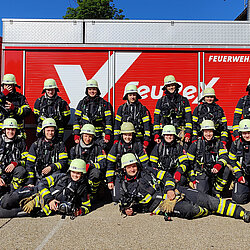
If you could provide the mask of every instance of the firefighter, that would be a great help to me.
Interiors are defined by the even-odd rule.
[[[217,139],[214,135],[215,127],[213,121],[209,120],[204,120],[201,124],[202,137],[198,138],[196,142],[192,143],[187,153],[191,170],[190,178],[192,187],[200,191],[205,193],[209,193],[215,196],[220,197],[221,193],[226,185],[230,172],[229,168],[227,167],[228,157],[228,152],[226,148],[221,141]]]
[[[134,153],[139,160],[139,161],[142,165],[143,168],[148,169],[149,159],[146,152],[141,143],[141,142],[135,140],[135,130],[134,125],[130,122],[124,122],[121,127],[121,139],[113,145],[107,157],[107,168],[106,177],[108,184],[108,189],[113,190],[116,183],[116,181],[114,185],[114,183],[116,175],[120,175],[121,165],[121,158],[123,154],[130,152]],[[114,190],[113,193],[113,200],[116,201],[115,194]]]
[[[41,129],[42,136],[35,141],[31,146],[27,157],[26,168],[28,172],[28,176],[27,185],[35,185],[41,178],[45,177],[54,173],[63,172],[67,171],[68,163],[68,157],[65,146],[63,142],[57,138],[57,126],[55,120],[52,118],[46,118],[42,123],[42,131]]]
[[[238,132],[240,137],[233,142],[229,154],[230,164],[232,165],[235,178],[235,183],[234,188],[232,194],[232,198],[236,203],[244,204],[250,201],[250,119],[242,119],[239,124],[239,128]]]
[[[15,76],[12,74],[5,74],[2,81],[2,91],[0,94],[0,129],[2,125],[5,118],[13,118],[17,121],[18,129],[20,130],[20,134],[24,136],[25,137],[26,136],[24,132],[24,118],[28,116],[30,114],[31,110],[27,101],[24,95],[21,94],[16,91],[16,87],[20,88],[20,87],[16,82]]]
[[[165,125],[162,130],[163,140],[158,144],[156,144],[151,153],[150,158],[151,167],[160,170],[167,171],[175,180],[175,181],[180,183],[180,185],[184,185],[186,181],[185,173],[186,171],[186,166],[185,161],[188,161],[188,159],[185,151],[178,141],[175,127],[172,125]]]
[[[85,124],[81,129],[81,137],[80,142],[73,147],[70,151],[70,160],[77,158],[83,159],[87,164],[87,175],[89,184],[91,188],[91,198],[94,198],[97,192],[101,180],[104,178],[106,170],[106,156],[104,151],[101,146],[96,143],[95,138],[95,127],[91,124]]]
[[[192,131],[192,117],[191,110],[189,102],[187,98],[180,95],[178,92],[181,85],[176,81],[174,75],[169,75],[164,78],[164,87],[162,88],[165,92],[165,96],[161,97],[157,102],[156,107],[154,113],[154,141],[158,143],[161,141],[160,137],[162,128],[166,125],[172,125],[176,127],[177,133],[186,144],[190,143]]]
[[[192,140],[195,141],[199,137],[200,133],[200,124],[205,120],[211,120],[214,122],[216,130],[214,132],[214,136],[220,139],[225,146],[228,140],[227,124],[227,120],[223,110],[216,102],[219,100],[216,97],[215,92],[213,88],[206,88],[203,93],[203,95],[201,99],[200,100],[201,103],[196,107],[193,113],[193,136]]]
[[[103,99],[100,95],[101,95],[98,85],[97,81],[93,79],[87,80],[86,89],[86,96],[79,102],[77,107],[75,111],[74,126],[73,124],[74,139],[76,143],[80,143],[80,130],[83,125],[89,123],[94,125],[96,130],[95,131],[97,140],[103,147],[108,146],[108,142],[110,144],[112,138],[111,138],[113,130],[113,112],[111,104]]]
[[[75,159],[71,162],[68,173],[55,173],[46,177],[42,178],[38,185],[33,187],[25,187],[14,192],[3,196],[1,202],[0,217],[17,217],[21,209],[17,209],[20,205],[23,211],[33,216],[45,216],[52,215],[56,213],[64,215],[69,215],[74,218],[75,216],[84,215],[90,212],[91,206],[90,200],[88,198],[88,194],[86,170],[86,163],[81,159]]]
[[[58,130],[58,137],[63,140],[64,131],[70,119],[70,110],[69,106],[66,101],[61,98],[57,93],[59,92],[56,82],[54,79],[46,79],[44,82],[44,87],[42,93],[44,93],[44,95],[37,99],[34,105],[34,114],[36,119],[37,125],[37,136],[40,134],[43,120],[47,118],[53,118],[56,122]]]
[[[241,98],[239,100],[236,107],[234,112],[233,127],[233,135],[235,139],[239,138],[239,123],[241,120],[242,119],[249,119],[250,117],[250,77],[248,83],[246,90],[248,93],[248,94]]]
[[[197,190],[190,189],[179,185],[175,188],[175,181],[165,172],[165,176],[162,180],[163,186],[156,185],[151,175],[141,169],[136,158],[131,152],[127,154],[123,155],[121,161],[123,172],[121,187],[119,191],[119,197],[120,211],[126,215],[131,216],[138,212],[150,212],[153,214],[164,214],[166,219],[169,219],[169,216],[173,216],[190,219],[208,215],[212,213],[216,213],[221,215],[233,217],[237,219],[243,219],[246,223],[250,222],[250,212],[228,200],[225,200],[210,196]]]
[[[27,156],[27,151],[26,144],[23,138],[17,134],[19,133],[17,122],[14,118],[8,118],[4,120],[3,125],[2,135],[0,137],[0,164],[1,162],[0,169],[0,197],[6,192],[13,191],[19,188],[24,184],[26,175],[25,164],[25,160]]]
[[[150,130],[151,122],[150,115],[148,109],[138,100],[142,98],[138,93],[137,86],[131,84],[126,87],[125,94],[123,98],[126,102],[118,108],[117,113],[115,118],[114,131],[114,141],[117,142],[120,138],[120,133],[121,125],[125,122],[130,122],[134,125],[136,133],[136,138],[143,143],[144,148],[147,148],[150,142],[150,138],[151,134]]]

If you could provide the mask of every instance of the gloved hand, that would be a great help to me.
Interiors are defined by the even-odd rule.
[[[233,141],[237,140],[238,138],[239,140],[239,136],[235,136],[234,138],[233,136]]]
[[[220,164],[215,164],[211,170],[212,173],[217,174],[222,167]]]
[[[78,135],[74,135],[74,139],[75,143],[79,143],[80,139],[80,136]]]
[[[190,180],[189,185],[192,189],[196,189],[196,184],[199,182],[196,180],[195,179],[192,183]]]
[[[114,144],[116,144],[118,141],[119,140],[114,140]]]
[[[238,182],[241,183],[245,183],[245,178],[242,176],[238,178]]]
[[[178,183],[181,179],[181,173],[177,171],[176,171],[174,175],[174,178]]]
[[[24,205],[27,204],[27,203],[35,198],[37,194],[33,194],[35,195],[32,195],[28,197],[22,199],[19,203],[19,204],[22,209]]]
[[[156,143],[160,143],[160,141],[161,141],[159,137],[160,137],[159,134],[155,134],[154,136],[154,140]]]
[[[197,141],[198,140],[196,139],[191,142],[193,143]]]
[[[1,92],[6,96],[11,92],[7,89],[5,89]]]
[[[143,146],[145,148],[147,148],[149,144],[149,142],[148,141],[144,141]]]
[[[109,134],[105,134],[104,138],[104,142],[107,143],[110,141],[110,135]]]
[[[160,211],[167,213],[172,213],[174,210],[174,208],[176,204],[176,199],[172,200],[167,199],[163,201],[162,201],[159,206]]]
[[[226,148],[226,146],[227,142],[225,141],[221,141]]]

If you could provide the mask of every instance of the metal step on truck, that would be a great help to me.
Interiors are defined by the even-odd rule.
[[[35,101],[41,94],[44,80],[48,78],[54,78],[60,90],[60,94],[70,105],[73,111],[79,101],[84,95],[87,80],[93,78],[98,81],[102,96],[112,104],[116,112],[118,107],[124,102],[122,99],[126,85],[132,83],[137,85],[143,104],[147,106],[152,116],[157,101],[163,94],[162,88],[165,75],[172,74],[181,85],[180,93],[188,98],[193,110],[196,106],[204,88],[213,87],[219,100],[218,104],[223,107],[228,121],[229,128],[232,128],[233,115],[238,99],[246,94],[246,87],[250,74],[250,22],[246,21],[185,21],[103,20],[86,20],[6,19],[2,19],[3,27],[1,62],[1,76],[7,73],[13,73],[21,87],[21,91],[27,98],[32,109]],[[26,121],[26,131],[34,136],[35,127],[34,119],[30,118]]]

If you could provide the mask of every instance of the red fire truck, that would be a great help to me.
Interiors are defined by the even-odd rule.
[[[72,110],[84,95],[86,81],[91,78],[96,79],[99,83],[102,96],[113,104],[115,111],[124,102],[122,99],[126,85],[132,83],[137,85],[142,98],[142,103],[148,107],[152,116],[157,100],[163,95],[162,88],[165,75],[173,74],[181,85],[180,93],[188,98],[192,108],[196,106],[204,88],[213,87],[219,100],[219,105],[223,106],[230,128],[232,125],[234,109],[239,98],[246,94],[245,90],[250,76],[250,23],[239,21],[145,21],[119,20],[37,20],[15,19],[3,19],[3,35],[2,44],[1,73],[13,73],[21,87],[21,91],[27,98],[32,109],[36,99],[41,95],[44,80],[48,78],[54,78],[59,86],[61,96],[70,103]],[[26,129],[34,128],[34,122],[31,118],[26,125]]]

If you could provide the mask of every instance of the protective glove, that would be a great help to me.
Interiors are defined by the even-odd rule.
[[[181,173],[177,171],[176,171],[174,175],[174,179],[178,181],[182,180],[181,179]]]
[[[196,180],[192,182],[190,180],[189,185],[192,189],[195,189],[195,184],[197,183]]]
[[[190,133],[186,133],[184,137],[187,138],[191,139],[191,134]]]
[[[23,208],[26,203],[27,205],[27,203],[35,198],[37,194],[34,194],[34,195],[24,198],[19,202],[20,207]]]
[[[34,199],[30,201],[24,205],[22,209],[23,209],[24,212],[29,213],[34,209],[36,201],[34,200],[36,199]]]
[[[219,172],[222,167],[220,164],[215,164],[213,167],[213,169],[215,169]]]
[[[86,171],[87,173],[90,166],[90,164],[86,164]]]
[[[158,138],[159,140],[160,135],[159,137],[159,134],[155,134],[154,136],[154,140],[155,142]]]
[[[226,148],[226,146],[227,142],[225,141],[221,141]]]
[[[119,140],[114,140],[114,144],[116,144],[118,141]]]
[[[6,96],[11,92],[7,89],[5,89],[1,92]]]
[[[10,110],[14,110],[15,108],[14,104],[12,103],[11,102],[10,109]]]
[[[146,148],[147,148],[149,144],[149,142],[148,141],[144,141],[143,145],[145,149]]]
[[[80,216],[83,214],[81,207],[80,209],[77,209],[74,214],[75,217]]]
[[[239,139],[239,136],[235,136],[233,139],[234,142],[236,140]]]
[[[110,141],[110,135],[109,134],[105,134],[105,138],[104,136],[105,140]]]
[[[175,207],[177,201],[175,200],[177,199],[172,200],[166,199],[167,200],[162,201],[160,205],[159,206],[160,211],[164,212],[165,213],[172,213],[174,211],[174,207]]]
[[[80,136],[78,135],[74,135],[74,141],[79,140],[80,140]]]

